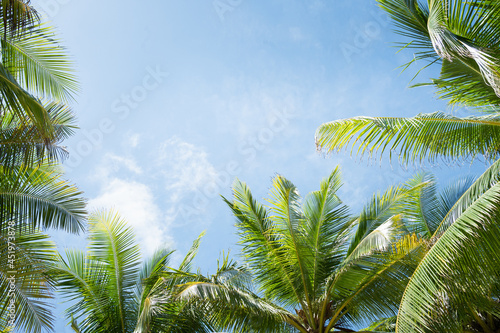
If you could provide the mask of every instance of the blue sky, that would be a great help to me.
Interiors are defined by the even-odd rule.
[[[92,209],[111,208],[119,210],[135,229],[145,257],[160,245],[178,249],[177,261],[203,229],[207,231],[197,262],[203,272],[213,271],[220,251],[230,249],[235,256],[238,252],[233,217],[218,195],[231,196],[230,186],[235,177],[247,182],[257,198],[265,197],[273,176],[278,173],[292,180],[303,195],[318,188],[320,180],[339,164],[343,171],[345,184],[341,191],[343,200],[358,210],[374,191],[406,179],[417,169],[402,170],[395,161],[360,161],[344,153],[326,157],[315,152],[314,131],[323,122],[360,115],[373,116],[412,116],[418,113],[448,110],[445,103],[436,99],[432,88],[408,89],[408,84],[419,66],[401,74],[396,68],[413,58],[410,52],[397,53],[392,43],[403,39],[394,33],[388,19],[373,1],[359,0],[281,0],[151,1],[37,0],[32,3],[53,21],[75,62],[82,88],[74,106],[81,130],[66,143],[72,157],[65,163],[68,177],[84,191]],[[485,166],[466,166],[430,168],[444,184],[453,177],[480,172]],[[61,249],[86,245],[81,238],[55,233],[55,238]],[[420,74],[420,82],[437,75],[437,67]],[[60,319],[56,332],[69,332]]]

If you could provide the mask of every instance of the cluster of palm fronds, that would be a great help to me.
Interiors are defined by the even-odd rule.
[[[59,143],[71,134],[74,128],[74,117],[66,104],[78,87],[71,71],[71,64],[62,48],[54,37],[52,28],[41,23],[38,13],[27,2],[18,0],[2,0],[0,4],[1,57],[0,66],[0,292],[0,326],[2,331],[10,330],[13,322],[17,329],[34,332],[52,328],[54,318],[51,311],[55,280],[49,272],[57,261],[56,247],[43,232],[47,228],[60,228],[76,234],[84,229],[85,203],[78,188],[63,179],[56,163],[68,153]],[[15,309],[15,319],[8,316],[8,308],[12,301]]]
[[[402,47],[417,49],[412,63],[423,59],[441,65],[440,77],[422,85],[434,85],[440,97],[449,100],[450,104],[469,108],[477,113],[484,111],[485,115],[460,118],[440,112],[421,114],[411,118],[357,117],[323,124],[317,131],[317,145],[327,152],[339,151],[350,146],[353,153],[364,155],[397,155],[400,162],[404,164],[426,161],[435,162],[440,159],[448,162],[470,160],[480,157],[493,164],[454,202],[448,204],[449,210],[430,237],[429,249],[412,275],[401,302],[396,328],[398,332],[496,332],[500,327],[498,276],[500,272],[500,258],[498,249],[500,245],[499,213],[500,199],[499,169],[500,129],[499,113],[500,99],[500,1],[429,0],[425,3],[412,0],[377,0],[393,19],[400,33],[407,38]]]

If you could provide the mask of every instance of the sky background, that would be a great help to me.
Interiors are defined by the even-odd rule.
[[[392,42],[404,40],[393,32],[388,18],[373,1],[359,0],[247,0],[185,1],[157,0],[142,1],[120,0],[33,0],[32,4],[53,22],[76,64],[81,90],[73,106],[81,129],[66,143],[72,157],[65,162],[67,177],[84,191],[91,209],[116,209],[134,227],[145,257],[162,245],[178,250],[174,261],[179,261],[199,233],[207,230],[196,263],[204,273],[213,272],[220,252],[229,249],[236,257],[239,250],[233,216],[218,195],[231,196],[231,184],[236,177],[248,183],[257,199],[266,197],[273,175],[281,174],[295,183],[303,195],[318,188],[320,181],[338,165],[343,169],[344,185],[339,194],[357,212],[374,191],[405,180],[418,169],[402,170],[396,160],[360,161],[346,153],[325,156],[316,152],[314,136],[317,127],[324,122],[355,116],[412,116],[422,112],[450,111],[444,102],[436,99],[433,88],[408,88],[409,81],[420,67],[416,66],[401,74],[397,67],[412,59],[413,55],[407,51],[398,53]],[[460,175],[479,174],[486,166],[466,164],[462,166],[427,167],[445,184]],[[55,232],[54,237],[60,249],[86,246],[83,238]],[[437,76],[437,67],[422,72],[417,83]],[[70,332],[60,312],[56,332]]]

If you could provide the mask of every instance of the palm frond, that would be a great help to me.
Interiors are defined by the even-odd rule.
[[[335,252],[339,250],[346,239],[345,234],[350,224],[348,220],[348,209],[337,196],[337,192],[342,185],[341,172],[337,166],[327,178],[323,179],[320,185],[320,190],[309,193],[306,197],[303,206],[303,210],[306,221],[304,225],[304,233],[306,237],[306,241],[312,251],[312,271],[313,295],[317,295],[324,280],[330,273],[341,261],[341,254],[336,255]]]
[[[116,213],[110,212],[95,212],[89,217],[90,239],[89,245],[90,257],[104,264],[106,269],[106,274],[108,278],[107,287],[108,298],[114,305],[112,316],[115,320],[115,326],[121,330],[132,330],[135,326],[135,318],[137,314],[137,308],[133,307],[134,301],[133,293],[139,271],[139,264],[140,252],[138,246],[136,245],[133,231]]]
[[[283,245],[284,242],[272,220],[270,214],[266,208],[255,200],[252,195],[250,190],[246,184],[236,180],[233,186],[234,202],[224,199],[233,212],[238,221],[236,225],[241,238],[240,242],[243,246],[242,252],[245,254],[248,263],[255,271],[255,279],[265,293],[267,298],[274,299],[285,302],[292,302],[288,305],[295,305],[297,301],[301,298],[297,283],[297,277],[293,272],[288,260],[286,251]]]
[[[14,39],[2,40],[2,62],[16,80],[22,87],[36,96],[46,99],[50,99],[63,102],[71,100],[78,89],[78,85],[73,70],[73,65],[69,60],[64,48],[60,46],[60,42],[56,39],[54,30],[49,24],[41,24]]]
[[[83,230],[83,223],[86,216],[85,201],[81,196],[81,192],[73,185],[62,179],[62,175],[54,171],[48,171],[41,167],[33,169],[21,167],[13,170],[9,170],[5,168],[0,168],[1,175],[0,182],[0,212],[2,221],[16,219],[20,221],[19,223],[34,228],[42,227],[63,229],[69,232],[77,233]]]
[[[409,282],[402,300],[397,326],[399,331],[426,332],[436,331],[437,326],[446,329],[449,319],[439,315],[439,308],[449,307],[463,311],[463,306],[469,305],[475,307],[480,300],[491,296],[491,286],[495,284],[499,271],[500,258],[496,249],[500,246],[500,229],[497,222],[499,217],[500,185],[497,183],[471,204],[441,236],[422,260]],[[436,301],[442,302],[441,306],[436,306]]]
[[[34,165],[49,161],[61,161],[69,154],[64,147],[60,146],[60,142],[72,135],[73,131],[76,127],[74,124],[74,116],[70,109],[63,105],[53,103],[49,103],[45,107],[50,114],[51,122],[54,127],[54,136],[52,140],[48,141],[35,125],[29,123],[26,124],[19,121],[12,113],[8,114],[4,114],[0,121],[0,165],[7,167],[12,167],[22,165]]]
[[[358,117],[326,123],[320,126],[316,135],[316,140],[318,148],[331,152],[338,151],[351,145],[351,154],[358,143],[357,154],[366,154],[371,158],[375,153],[381,156],[387,150],[391,158],[393,153],[397,153],[399,161],[404,164],[419,162],[427,160],[432,163],[439,159],[449,161],[470,160],[480,156],[493,160],[499,157],[500,137],[500,123],[496,116],[473,117],[459,118],[439,112],[428,114],[421,114],[411,118],[365,117]]]
[[[381,248],[377,248],[373,251],[349,261],[333,274],[329,281],[327,291],[332,300],[332,319],[327,327],[331,328],[338,324],[344,327],[348,325],[354,327],[361,322],[372,322],[377,319],[396,315],[405,286],[423,253],[423,242],[415,235],[407,235],[398,241]]]
[[[412,48],[418,50],[415,59],[437,61],[442,65],[441,77],[432,81],[437,86],[439,95],[444,98],[451,98],[450,103],[456,103],[469,106],[486,106],[492,102],[497,106],[500,101],[500,65],[497,60],[499,55],[498,42],[500,38],[500,27],[498,23],[500,16],[500,7],[498,3],[487,1],[444,1],[430,0],[427,4],[413,0],[378,0],[380,5],[390,16],[394,21],[398,32],[409,40],[403,43],[404,48]],[[482,101],[479,96],[486,97]]]
[[[19,233],[12,229],[3,231],[0,236],[0,300],[0,319],[3,324],[8,323],[10,303],[13,300],[15,307],[15,328],[30,332],[40,332],[52,329],[54,319],[51,302],[53,298],[54,280],[48,275],[56,260],[56,252],[54,243],[48,240],[48,236],[37,231],[32,233]]]
[[[20,34],[33,28],[39,21],[39,15],[35,9],[30,4],[30,0],[2,0],[0,3],[0,11],[2,15],[2,31],[4,40],[8,37],[15,38]]]

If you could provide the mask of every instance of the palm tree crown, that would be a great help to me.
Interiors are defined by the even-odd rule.
[[[351,332],[364,324],[379,321],[380,326],[392,320],[396,314],[405,285],[423,250],[418,235],[408,233],[401,212],[412,206],[407,203],[421,185],[409,183],[393,188],[382,194],[375,195],[360,215],[350,215],[347,208],[338,197],[337,193],[342,183],[339,169],[335,169],[321,184],[320,190],[310,193],[302,200],[295,186],[281,175],[274,178],[267,207],[254,200],[249,188],[238,180],[233,187],[234,199],[227,202],[237,219],[237,225],[246,262],[254,276],[254,280],[259,289],[257,294],[244,290],[202,283],[188,286],[184,292],[205,299],[222,324],[236,332],[244,332],[251,327],[261,332]]]

